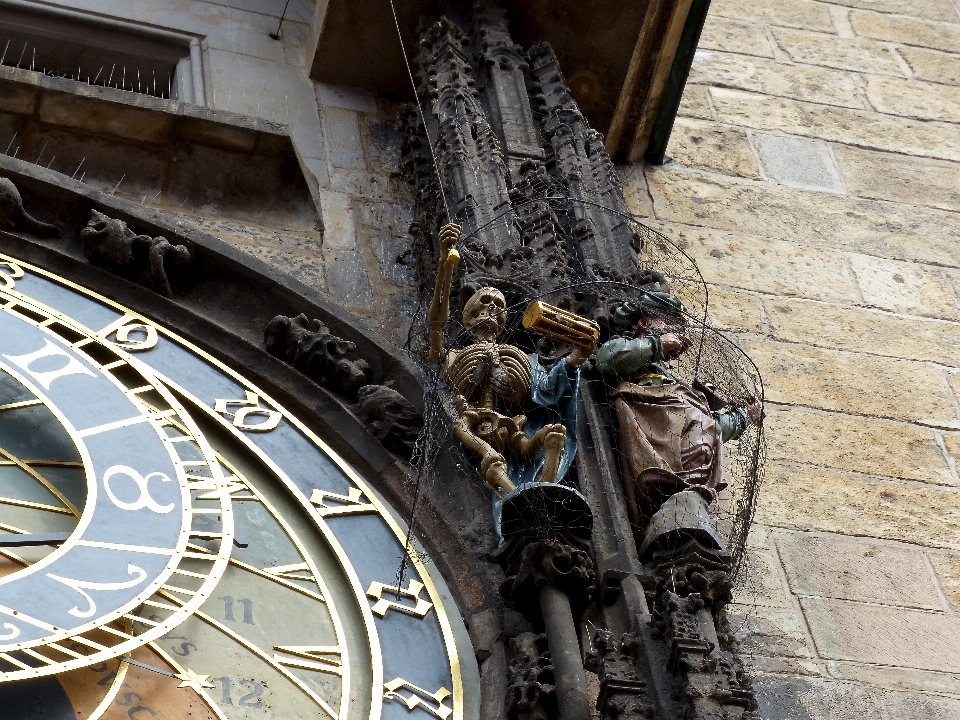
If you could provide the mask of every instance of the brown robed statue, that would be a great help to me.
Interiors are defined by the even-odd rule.
[[[601,373],[617,382],[614,398],[618,418],[622,477],[632,523],[639,534],[646,532],[646,539],[638,537],[642,554],[653,537],[654,526],[648,529],[648,523],[665,501],[686,490],[699,495],[707,507],[727,485],[724,473],[723,443],[740,437],[750,424],[758,422],[762,414],[761,402],[755,400],[745,407],[729,405],[721,409],[712,408],[702,388],[689,387],[672,375],[664,362],[688,350],[692,343],[685,332],[682,303],[665,292],[648,292],[640,300],[621,304],[613,313],[612,324],[621,334],[607,342],[598,350],[597,366]]]

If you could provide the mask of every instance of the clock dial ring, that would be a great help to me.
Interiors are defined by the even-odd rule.
[[[345,573],[352,578],[350,585],[365,619],[374,664],[382,657],[381,692],[375,692],[369,717],[400,718],[411,712],[427,711],[432,716],[458,720],[475,712],[477,674],[471,662],[461,666],[460,652],[470,647],[463,624],[436,568],[429,563],[414,539],[403,587],[394,589],[396,571],[408,539],[404,523],[378,495],[375,490],[303,423],[244,377],[182,337],[97,294],[23,262],[17,266],[28,271],[25,281],[40,279],[61,291],[24,282],[24,291],[49,307],[74,314],[60,295],[64,287],[97,307],[96,320],[85,322],[88,328],[105,327],[96,334],[105,337],[107,328],[129,323],[152,329],[158,341],[151,345],[141,333],[141,348],[114,340],[114,350],[147,363],[158,380],[174,390],[191,412],[199,410],[235,436],[266,465],[327,538]],[[433,643],[413,664],[403,639],[413,632]],[[356,549],[368,529],[377,538],[371,541],[382,555],[378,566]],[[290,458],[301,453],[321,468],[305,474]],[[212,389],[195,385],[195,373],[208,372]],[[410,674],[430,662],[435,667],[421,679]],[[269,429],[255,426],[268,424],[275,415],[280,417]],[[281,440],[295,442],[284,450]],[[248,406],[258,412],[239,413]],[[19,296],[19,287],[9,292]]]
[[[176,416],[192,426],[192,422],[166,388],[152,380],[143,367],[126,379],[139,378],[139,388],[126,387],[115,376],[120,369],[133,370],[133,365],[114,355],[99,362],[85,351],[97,347],[110,353],[100,340],[65,319],[21,298],[4,297],[0,323],[5,339],[0,366],[47,405],[73,439],[87,468],[88,500],[77,527],[59,549],[37,563],[0,579],[0,656],[0,682],[33,678],[91,665],[126,653],[175,627],[211,593],[226,565],[232,534],[232,512],[214,456],[199,431],[188,438],[204,460],[184,460],[163,429],[166,418]],[[215,513],[220,521],[221,548],[208,564],[201,581],[188,589],[190,600],[183,608],[168,608],[164,618],[138,637],[115,624],[142,604],[154,602],[151,596],[181,570],[197,514]],[[136,402],[137,391],[155,393],[168,409],[152,415]],[[202,472],[205,492],[212,493],[215,500],[199,503],[193,494],[199,482],[191,477]],[[148,532],[143,512],[172,518]],[[134,529],[116,522],[118,512],[134,514],[140,524]],[[97,411],[83,405],[84,392],[93,392],[99,396]],[[104,423],[88,422],[106,407],[115,414]],[[57,381],[79,379],[95,385],[79,388]],[[113,407],[101,397],[112,389],[117,401]],[[142,463],[160,459],[169,463],[147,468]],[[136,456],[125,456],[117,448],[136,448]],[[9,273],[1,272],[7,290],[13,282]],[[75,406],[68,412],[64,406],[67,399]],[[148,544],[165,536],[168,542]],[[22,605],[40,611],[24,612]]]

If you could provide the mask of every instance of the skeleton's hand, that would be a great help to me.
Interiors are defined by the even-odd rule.
[[[460,257],[459,253],[455,247],[461,237],[462,228],[459,224],[449,223],[441,228],[439,236],[440,242],[440,256],[441,262],[446,262],[452,264],[458,264]]]

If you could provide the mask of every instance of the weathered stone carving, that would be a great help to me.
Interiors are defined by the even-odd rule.
[[[553,585],[566,593],[575,614],[579,615],[596,590],[597,580],[593,562],[587,551],[557,540],[538,540],[519,545],[519,553],[514,552],[512,557],[505,563],[508,576],[499,589],[507,605],[528,612],[531,607],[537,607],[540,589],[548,585]],[[500,555],[505,558],[509,555],[505,552]]]
[[[601,628],[595,634],[592,641],[593,646],[587,657],[587,668],[597,674],[600,682],[600,691],[596,706],[603,720],[643,720],[655,717],[655,710],[647,695],[647,687],[637,664],[639,637],[634,633],[625,633],[618,642],[611,631]]]
[[[509,646],[514,655],[513,661],[507,669],[508,679],[508,689],[506,699],[506,707],[507,717],[511,720],[550,720],[556,716],[556,707],[557,701],[554,684],[554,669],[552,665],[545,634],[523,633],[510,640]]]
[[[32,217],[24,208],[20,193],[12,181],[7,178],[0,178],[0,230],[22,230],[42,237],[59,236],[60,232],[56,226],[40,222]]]
[[[410,401],[394,389],[381,385],[363,385],[358,392],[359,407],[358,414],[371,432],[388,449],[408,458],[412,455],[418,435],[423,426],[423,417]]]
[[[187,246],[172,244],[163,236],[153,237],[135,234],[124,221],[111,218],[93,209],[90,220],[80,233],[83,253],[92,264],[100,266],[152,289],[157,292],[168,297],[173,295],[168,273],[173,268],[186,268],[193,261],[193,254]]]
[[[351,400],[357,400],[359,388],[367,383],[368,364],[363,360],[350,357],[356,349],[356,344],[333,335],[324,323],[317,319],[309,320],[303,313],[293,318],[280,315],[272,319],[264,328],[264,342],[268,352],[294,367],[323,386],[333,390]]]

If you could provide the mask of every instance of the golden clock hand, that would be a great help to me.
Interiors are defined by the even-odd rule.
[[[0,547],[26,547],[50,545],[59,545],[66,541],[72,533],[68,532],[56,532],[52,533],[37,533],[15,534],[6,534],[0,535]]]

